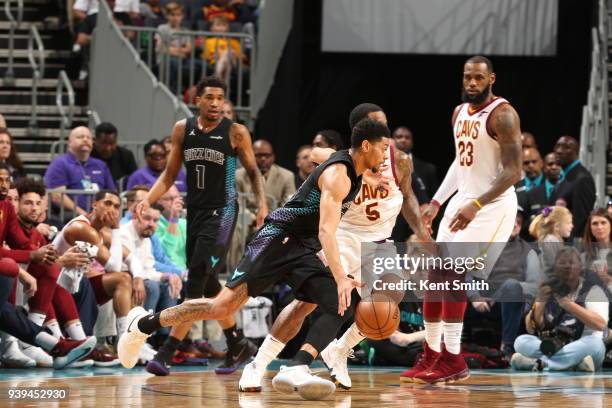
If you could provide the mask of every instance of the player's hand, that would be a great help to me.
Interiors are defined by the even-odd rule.
[[[173,299],[177,299],[179,296],[182,289],[182,282],[180,277],[174,274],[170,273],[166,274],[164,274],[165,278],[168,283],[170,290],[170,297]]]
[[[362,283],[351,278],[345,276],[337,281],[338,295],[339,306],[338,311],[339,316],[343,316],[345,312],[351,304],[351,293],[354,288],[362,287],[364,285]]]
[[[366,170],[363,174],[363,181],[367,184],[372,188],[376,190],[383,191],[391,191],[391,184],[392,179],[383,175],[381,171],[374,173],[370,170]]]
[[[144,301],[146,294],[143,279],[141,278],[134,278],[133,281],[133,299],[135,304],[138,305],[142,305]]]
[[[31,262],[36,263],[44,263],[51,264],[55,262],[57,258],[57,253],[54,247],[50,244],[49,244],[32,251],[31,250],[29,257]]]
[[[77,246],[73,246],[67,250],[64,254],[57,259],[57,262],[60,266],[68,268],[79,268],[86,265],[90,263],[90,261],[86,253],[80,250]]]
[[[424,225],[428,230],[431,235],[432,232],[432,224],[438,213],[439,208],[436,204],[428,203],[425,207],[421,213],[422,221]]]
[[[170,214],[170,218],[179,218],[184,207],[183,197],[179,196],[175,198],[174,198],[172,202]]]
[[[139,202],[136,206],[134,212],[135,216],[141,221],[142,221],[142,217],[145,212],[149,210],[150,206],[149,202],[145,197],[145,199]]]
[[[27,297],[33,297],[37,290],[37,282],[35,278],[27,272],[20,268],[18,277],[19,281],[23,284]]]
[[[36,228],[44,237],[49,238],[49,237],[51,234],[51,229],[50,225],[43,223],[41,223],[37,225]]]
[[[268,214],[268,209],[267,204],[259,209],[256,215],[256,228],[258,229],[262,227],[264,223],[264,221]]]
[[[477,212],[478,212],[479,208],[474,201],[470,201],[470,202],[461,208],[455,215],[451,221],[449,225],[451,232],[456,232],[465,229],[469,224],[475,217]]]
[[[490,311],[490,307],[487,301],[475,301],[471,303],[473,304],[471,305],[475,308],[474,309],[481,313],[485,313]]]

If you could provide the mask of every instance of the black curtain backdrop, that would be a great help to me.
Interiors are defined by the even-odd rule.
[[[467,56],[321,53],[320,49],[322,0],[295,0],[294,23],[277,72],[274,85],[257,121],[255,135],[271,141],[276,150],[278,164],[294,170],[296,149],[311,141],[317,130],[331,128],[339,131],[349,145],[348,113],[356,105],[365,101],[379,104],[386,111],[391,127],[405,125],[412,129],[415,137],[414,154],[437,165],[440,179],[444,175],[455,153],[450,124],[451,113],[460,100],[462,68]],[[558,44],[556,57],[491,57],[498,78],[492,92],[508,99],[520,114],[522,130],[534,133],[542,154],[550,152],[555,140],[562,135],[579,136],[582,107],[586,100],[590,68],[591,28],[594,22],[594,0],[559,0]]]

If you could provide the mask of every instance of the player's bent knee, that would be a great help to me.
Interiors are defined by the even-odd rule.
[[[291,316],[291,320],[303,319],[315,310],[318,305],[311,303],[298,300],[294,300],[291,304],[291,308],[290,310]]]

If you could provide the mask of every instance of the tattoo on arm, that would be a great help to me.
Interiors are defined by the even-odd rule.
[[[403,196],[403,201],[401,210],[403,216],[411,228],[419,237],[425,234],[425,230],[420,215],[420,211],[418,202],[412,188],[412,164],[410,158],[403,153],[396,157],[395,163],[397,171],[401,179],[400,182],[400,190]]]
[[[489,190],[482,195],[479,199],[480,203],[484,205],[492,201],[520,180],[521,174],[522,154],[521,143],[520,120],[515,110],[510,105],[504,105],[495,110],[492,126],[492,130],[496,136],[501,150],[501,159],[503,170],[501,174],[495,181]]]

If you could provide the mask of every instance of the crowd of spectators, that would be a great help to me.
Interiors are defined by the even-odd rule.
[[[100,123],[92,133],[87,127],[75,127],[69,135],[66,154],[56,157],[45,172],[44,183],[27,177],[7,128],[0,127],[0,236],[5,244],[0,262],[1,280],[9,282],[0,289],[0,302],[6,302],[12,314],[14,304],[26,306],[28,322],[57,338],[85,341],[95,335],[99,341],[94,353],[83,361],[74,362],[72,367],[110,366],[118,364],[112,340],[125,331],[125,317],[132,304],[140,304],[149,310],[160,311],[180,302],[186,271],[186,213],[183,196],[187,186],[183,170],[174,185],[141,218],[133,217],[134,209],[165,168],[169,147],[169,137],[144,144],[145,167],[138,168],[132,150],[121,146],[118,129],[112,123]],[[553,370],[579,369],[592,372],[601,366],[605,359],[612,285],[610,242],[612,235],[612,220],[609,209],[594,209],[595,193],[594,180],[578,159],[578,142],[570,135],[559,138],[552,151],[542,156],[532,134],[523,134],[523,179],[515,186],[519,207],[512,235],[488,278],[490,290],[468,292],[469,306],[465,316],[464,349],[474,366],[511,366],[516,369]],[[310,145],[301,146],[296,153],[295,172],[277,165],[273,143],[261,138],[252,144],[257,165],[263,176],[270,211],[286,203],[315,168],[309,156],[313,147],[345,148],[340,133],[329,129],[316,132]],[[421,302],[412,295],[401,302],[401,326],[388,340],[363,342],[353,362],[410,365],[418,358],[424,334]],[[413,132],[407,126],[398,126],[392,133],[395,147],[410,155],[414,166],[412,186],[420,204],[426,205],[439,185],[436,166],[417,157]],[[32,345],[11,336],[6,326],[1,326],[0,360],[5,367],[51,366],[56,355],[41,343]],[[244,244],[255,231],[256,202],[243,168],[236,171],[236,187],[241,196],[240,215],[226,266],[231,269],[241,257]],[[396,241],[414,243],[414,236],[400,215],[391,237]],[[141,356],[142,362],[150,359],[169,332],[161,330],[152,340]],[[275,312],[282,307],[280,300],[286,290],[281,284],[270,295]],[[223,108],[227,118],[236,119],[230,102]],[[476,334],[489,330],[487,344]],[[204,354],[190,349],[182,357]],[[162,5],[150,2],[152,14]],[[208,355],[222,355],[207,347]],[[46,188],[54,190],[47,201]],[[86,252],[95,246],[98,252]],[[65,193],[61,190],[81,190]]]

